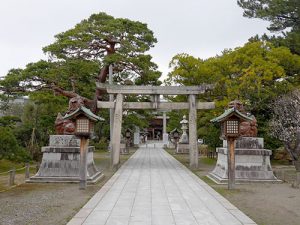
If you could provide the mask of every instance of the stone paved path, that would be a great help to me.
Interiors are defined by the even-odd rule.
[[[89,225],[193,225],[215,225],[219,224],[226,225],[232,225],[243,224],[252,225],[256,223],[244,214],[185,167],[162,149],[158,144],[150,146],[148,143],[148,147],[142,146],[114,175],[91,199],[74,217],[67,225],[76,225],[80,224]]]

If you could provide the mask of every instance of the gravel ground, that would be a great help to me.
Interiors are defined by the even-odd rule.
[[[235,190],[227,191],[227,185],[217,185],[205,176],[214,169],[214,164],[206,164],[200,161],[199,166],[199,170],[192,172],[194,172],[211,186],[252,219],[259,225],[300,225],[300,189],[292,188],[292,178],[295,179],[295,170],[293,166],[273,166],[273,168],[278,174],[282,175],[283,171],[288,182],[290,183],[285,182],[281,183],[252,183],[237,185]],[[188,155],[172,155],[187,166],[188,164]]]
[[[0,225],[65,225],[77,212],[103,185],[112,175],[113,171],[109,170],[109,153],[95,153],[95,163],[102,168],[105,175],[105,179],[95,185],[88,186],[87,190],[78,190],[78,184],[23,184],[6,192],[0,193]],[[206,181],[220,193],[260,225],[300,225],[300,189],[292,188],[290,183],[271,184],[263,183],[257,183],[238,185],[236,190],[228,191],[226,185],[216,185],[204,177],[207,173],[213,169],[214,165],[201,162],[199,170],[193,171]],[[176,157],[185,164],[188,160],[188,156],[182,156]],[[126,160],[129,156],[122,156],[122,161]],[[275,168],[277,171],[282,169],[287,170],[285,166],[284,168]]]
[[[238,185],[237,187],[238,189],[235,194],[225,193],[224,196],[235,205],[245,213],[251,217],[257,224],[262,225],[300,225],[300,190],[298,189],[292,188],[290,184],[285,183],[279,184],[252,184],[254,183],[246,185]]]
[[[105,177],[101,181],[94,185],[89,185],[86,190],[79,190],[78,184],[22,184],[5,192],[0,193],[0,225],[63,225],[67,223],[91,197],[96,193],[113,174],[113,171],[109,169],[109,161],[110,163],[109,153],[95,153],[95,162],[98,168],[103,170]],[[121,161],[123,162],[130,156],[121,156]]]
[[[0,194],[0,203],[1,207],[0,222],[1,225],[13,225],[22,224],[26,225],[41,224],[65,224],[71,217],[90,197],[97,189],[95,186],[91,187],[84,191],[78,190],[78,185],[70,184],[23,184],[9,191]]]

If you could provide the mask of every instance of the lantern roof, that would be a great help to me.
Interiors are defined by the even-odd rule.
[[[186,115],[184,115],[182,121],[181,119],[180,124],[188,124],[188,120],[186,120]]]
[[[180,130],[179,130],[176,128],[174,129],[171,131],[170,130],[170,134],[172,134],[176,132],[181,133]]]
[[[90,120],[97,121],[104,121],[105,119],[96,115],[89,109],[83,106],[81,106],[74,111],[70,113],[65,115],[63,118],[64,119],[70,119],[75,118],[80,115],[82,114],[89,118]]]
[[[129,131],[130,133],[134,133],[133,130],[129,129],[131,128],[126,128],[125,132]]]
[[[219,116],[209,121],[214,123],[217,122],[222,122],[228,119],[229,117],[234,116],[238,117],[240,120],[245,121],[251,121],[254,119],[252,118],[247,116],[239,111],[236,108],[232,107],[234,108],[230,108],[226,110],[225,111],[225,112]]]

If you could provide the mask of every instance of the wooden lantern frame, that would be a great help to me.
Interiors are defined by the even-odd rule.
[[[224,133],[223,135],[228,138],[228,137],[232,137],[236,138],[240,136],[240,129],[241,119],[234,115],[231,115],[233,116],[227,118],[227,120],[226,120],[222,123],[223,129],[222,129]]]
[[[175,129],[170,132],[170,133],[173,137],[175,139],[179,139],[180,135],[180,131],[176,128]],[[174,135],[177,134],[176,136]]]
[[[81,137],[90,138],[91,136],[94,132],[94,125],[96,121],[104,121],[104,119],[96,115],[90,111],[90,110],[83,106],[80,107],[71,113],[64,116],[64,119],[70,119],[74,121],[75,123],[75,135],[79,137]],[[85,123],[85,127],[81,127],[82,129],[83,130],[79,130],[80,123],[79,125],[80,120],[81,121],[88,121],[86,125]],[[84,130],[84,128],[87,128],[87,130]]]
[[[90,120],[89,118],[83,115],[80,115],[76,117],[75,122],[75,135],[78,136],[83,136],[88,137],[92,135],[94,131],[94,125],[95,121]],[[79,123],[84,121],[85,123],[87,120],[87,130],[84,130],[84,127]],[[82,124],[85,126],[86,126],[86,124]]]
[[[238,138],[240,135],[240,126],[241,122],[246,121],[252,121],[252,118],[249,117],[243,114],[236,109],[235,108],[231,108],[226,110],[225,111],[225,112],[219,116],[211,120],[211,122],[216,123],[216,122],[221,124],[221,137],[222,139],[233,138]],[[227,129],[230,121],[237,121],[236,128],[237,129]],[[227,132],[229,131],[231,131],[233,132]],[[237,132],[234,132],[232,131],[236,131]]]
[[[126,129],[125,132],[125,137],[128,139],[130,139],[132,135],[132,131],[130,129]]]

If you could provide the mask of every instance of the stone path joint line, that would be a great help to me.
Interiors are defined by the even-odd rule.
[[[190,171],[166,152],[162,148],[161,144],[158,143],[141,146],[136,152],[111,178],[70,221],[67,225],[253,225],[257,224],[247,216]]]

